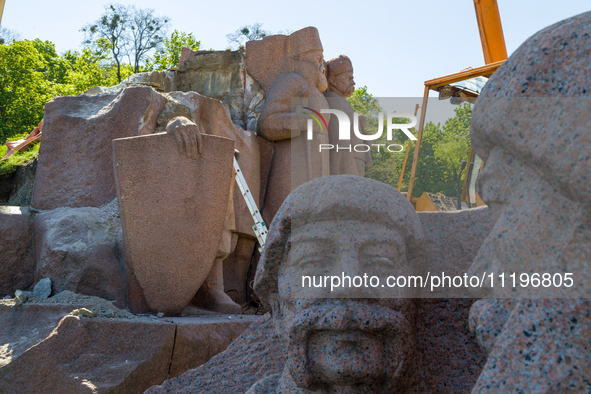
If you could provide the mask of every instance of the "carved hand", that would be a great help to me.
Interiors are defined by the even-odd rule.
[[[182,116],[173,118],[169,121],[166,127],[166,132],[175,138],[180,155],[185,155],[193,159],[197,159],[202,150],[201,131],[199,126],[187,118]]]

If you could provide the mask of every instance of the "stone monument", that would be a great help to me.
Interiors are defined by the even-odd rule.
[[[474,388],[473,393],[525,392],[538,393],[589,392],[591,388],[589,381],[591,360],[591,303],[589,299],[589,257],[591,253],[591,212],[589,206],[591,195],[591,132],[591,85],[590,74],[591,38],[587,32],[591,23],[591,11],[550,26],[529,38],[492,76],[475,104],[471,132],[472,146],[486,164],[477,181],[480,197],[492,208],[496,223],[481,248],[470,271],[476,272],[559,273],[572,273],[575,282],[570,290],[556,285],[540,287],[534,292],[523,291],[523,297],[533,294],[541,298],[499,299],[480,300],[471,309],[471,326],[488,353],[488,361]]]
[[[395,264],[399,267],[418,267],[424,263],[424,237],[421,224],[412,207],[404,197],[391,187],[376,181],[349,175],[317,178],[294,190],[278,212],[259,265],[255,282],[255,289],[270,310],[279,336],[283,341],[286,365],[282,373],[269,376],[253,385],[248,393],[373,392],[407,392],[415,381],[415,368],[416,327],[418,300],[411,298],[319,298],[312,296],[301,298],[295,296],[293,274],[306,264],[313,264],[315,269],[322,270],[324,265],[335,265],[353,275],[368,268],[366,264]],[[337,297],[347,297],[343,288]],[[333,252],[336,257],[332,261],[328,255]]]
[[[351,126],[350,133],[351,139],[349,145],[355,145],[364,143],[355,134],[353,130],[354,111],[351,105],[346,98],[351,96],[355,88],[355,83],[353,77],[353,68],[350,60],[346,55],[341,55],[332,59],[327,62],[327,74],[328,88],[324,93],[325,96],[331,109],[336,109],[344,112],[351,121]],[[337,150],[335,149],[330,151],[330,175],[337,175],[345,174],[365,176],[365,166],[371,166],[373,163],[370,150],[362,153],[350,148],[349,149]],[[344,141],[339,141],[339,123],[335,116],[332,116],[328,127],[328,131],[330,144],[336,147],[340,144],[343,148]],[[359,129],[364,131],[366,118],[362,115],[359,116]]]
[[[324,69],[323,50],[317,29],[313,27],[307,27],[288,35],[275,35],[246,43],[246,67],[251,76],[259,82],[265,93],[265,104],[260,117],[257,131],[260,136],[274,143],[274,155],[270,171],[263,215],[269,224],[280,206],[292,189],[314,178],[329,175],[329,159],[328,152],[318,153],[319,144],[328,142],[327,131],[314,124],[314,140],[307,140],[306,135],[308,117],[302,111],[302,104],[318,111],[329,108],[323,93],[327,87],[326,75]],[[300,98],[299,106],[292,106],[292,99]]]

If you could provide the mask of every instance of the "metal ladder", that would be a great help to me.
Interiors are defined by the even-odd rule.
[[[255,223],[252,227],[257,238],[259,245],[258,249],[261,254],[265,245],[268,232],[268,230],[259,211],[256,203],[250,191],[235,156],[233,159],[233,164],[236,175],[236,182],[239,188]]]

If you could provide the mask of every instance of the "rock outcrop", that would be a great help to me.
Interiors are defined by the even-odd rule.
[[[112,162],[112,150],[111,143],[113,139],[149,134],[153,132],[156,118],[160,112],[165,100],[159,93],[148,87],[131,87],[111,94],[70,97],[58,97],[46,104],[42,146],[39,155],[32,206],[38,209],[46,210],[64,207],[96,207],[109,203],[115,198],[116,194]]]

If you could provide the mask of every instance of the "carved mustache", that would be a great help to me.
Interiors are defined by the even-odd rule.
[[[290,335],[300,331],[311,331],[328,330],[345,331],[356,330],[373,333],[379,333],[386,334],[409,330],[410,324],[406,318],[399,312],[379,305],[355,302],[350,302],[345,304],[329,305],[316,304],[298,313],[291,322],[290,327]]]
[[[299,387],[310,389],[315,388],[309,368],[307,355],[308,339],[314,332],[326,330],[342,331],[343,332],[360,331],[380,336],[386,347],[396,342],[399,354],[411,354],[414,349],[414,344],[412,327],[408,320],[399,312],[379,305],[357,302],[350,302],[343,304],[327,304],[323,305],[320,301],[299,312],[291,321],[288,327],[287,349],[289,356],[286,361],[293,379]],[[407,369],[408,365],[396,357],[390,361],[389,368],[399,371]]]

